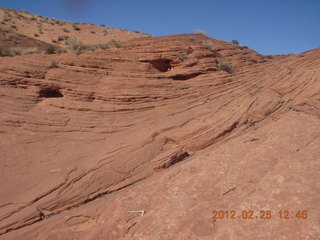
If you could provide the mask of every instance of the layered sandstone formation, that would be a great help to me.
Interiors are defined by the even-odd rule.
[[[4,57],[0,58],[0,153],[1,172],[0,177],[0,239],[205,239],[315,239],[319,238],[320,144],[320,48],[296,55],[265,57],[247,48],[197,35],[176,35],[167,37],[143,38],[127,41],[120,49],[99,50],[77,56],[71,54]],[[223,210],[273,210],[273,219],[232,220],[220,219],[214,222],[210,218],[214,209]],[[275,214],[280,210],[308,210],[308,219],[291,218],[284,220]],[[129,211],[145,210],[144,215]],[[233,68],[223,68],[223,64]]]

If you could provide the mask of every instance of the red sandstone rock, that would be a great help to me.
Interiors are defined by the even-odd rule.
[[[175,35],[165,37],[137,39],[125,42],[122,48],[96,51],[77,56],[71,54],[53,55],[36,55],[0,58],[0,144],[0,165],[0,239],[220,239],[319,239],[319,186],[320,86],[320,48],[300,54],[277,57],[265,57],[247,48],[197,35]],[[272,210],[273,219],[222,219],[212,222],[212,210],[236,211],[251,210],[258,214],[263,210]],[[235,72],[231,74],[218,68],[220,60],[231,63]],[[297,219],[291,212],[308,210],[308,219]],[[290,210],[290,220],[279,219],[278,210]],[[57,68],[48,68],[51,61],[57,61]],[[145,214],[130,212],[145,209]]]

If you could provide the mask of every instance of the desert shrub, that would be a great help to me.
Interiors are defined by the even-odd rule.
[[[206,49],[211,50],[209,51],[214,51],[215,49],[212,41],[208,40],[202,42],[202,46]]]
[[[5,38],[13,42],[18,43],[19,41],[19,37],[17,35],[13,34],[10,34]]]
[[[96,34],[96,32],[95,31],[91,31],[92,34]]]
[[[104,31],[103,29],[103,34],[106,36],[108,33],[109,32],[105,29]]]
[[[192,42],[195,42],[196,40],[196,38],[192,36],[188,36],[187,39],[188,40]]]
[[[77,25],[73,24],[72,26],[75,31],[80,31],[81,30]]]
[[[53,39],[52,41],[53,43],[57,43],[57,40]]]
[[[10,26],[12,29],[16,29],[18,27],[16,25],[12,25]]]
[[[63,48],[60,48],[56,51],[59,53],[66,53],[67,51],[67,50]]]
[[[107,43],[102,43],[98,45],[98,48],[103,49],[104,49],[104,50],[109,48],[109,44]]]
[[[7,48],[2,46],[0,46],[0,56],[8,56],[9,53]]]
[[[68,29],[64,28],[63,29],[62,28],[63,32],[69,33],[70,31]]]
[[[23,53],[22,49],[18,48],[11,48],[9,51],[9,56],[18,56],[23,54]]]
[[[30,48],[23,49],[22,54],[23,55],[35,54],[40,53],[40,51],[38,47],[28,47]]]
[[[222,60],[218,60],[217,63],[220,70],[223,70],[227,72],[232,74],[233,72],[234,74],[234,70],[231,64],[227,62]]]
[[[16,14],[16,15],[19,20],[23,20],[21,19],[26,20],[28,19],[23,15],[21,14]]]
[[[22,50],[19,48],[8,48],[1,46],[0,47],[0,56],[13,56],[22,55]]]
[[[39,34],[34,34],[35,37],[39,37]]]
[[[82,41],[78,40],[75,38],[70,38],[72,39],[68,39],[68,41],[66,43],[73,52],[77,55],[78,55],[87,51],[88,51],[92,50],[92,46],[84,44]]]
[[[50,21],[48,17],[44,17],[41,22],[45,23],[49,23]]]
[[[179,53],[174,56],[177,56],[180,61],[182,62],[186,60],[187,59],[187,55],[184,53]]]
[[[239,46],[239,41],[237,40],[233,40],[230,42],[234,45]]]
[[[198,35],[208,36],[208,34],[204,31],[200,29],[197,29],[192,32],[195,34],[200,34]]]
[[[52,61],[48,64],[48,68],[50,69],[54,68],[58,68],[58,62],[56,61]]]
[[[135,30],[132,32],[137,33],[142,33],[138,30]]]
[[[103,43],[95,45],[88,45],[79,40],[78,40],[75,38],[70,38],[65,42],[68,46],[71,51],[77,55],[84,53],[88,51],[93,51],[99,49],[105,49],[103,50],[110,48],[111,43],[113,46],[118,48],[121,47],[120,43],[116,40],[112,40],[108,43]]]
[[[118,40],[114,39],[113,39],[110,41],[113,46],[117,48],[121,48],[121,45]]]
[[[54,54],[56,50],[57,49],[53,46],[52,45],[48,46],[45,50],[45,53],[48,54]]]
[[[37,19],[37,18],[33,16],[29,19],[32,21],[36,21]]]
[[[65,35],[61,35],[57,37],[57,41],[61,41],[66,40],[70,37]]]

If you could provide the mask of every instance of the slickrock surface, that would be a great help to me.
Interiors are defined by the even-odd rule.
[[[0,165],[0,239],[139,239],[148,240],[191,239],[218,239],[319,239],[320,165],[320,48],[296,55],[265,57],[247,48],[197,35],[175,35],[166,37],[136,39],[127,42],[119,49],[99,50],[77,56],[68,53],[59,55],[37,55],[0,58]],[[220,219],[214,222],[211,218],[214,209],[221,210],[252,210],[258,213],[262,210],[272,210],[273,219]],[[308,211],[308,219],[282,219],[276,214],[279,210]],[[223,60],[233,66],[233,74],[220,69]],[[146,210],[145,215],[129,212],[135,210]],[[57,61],[57,67],[49,67],[52,61]]]

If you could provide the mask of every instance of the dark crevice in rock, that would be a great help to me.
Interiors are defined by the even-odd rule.
[[[180,154],[176,154],[171,157],[170,160],[163,165],[163,168],[167,168],[181,161],[190,156],[188,152],[184,152]]]
[[[229,127],[219,134],[218,135],[216,139],[222,138],[223,137],[228,134],[229,134],[235,129],[236,129],[239,123],[239,121],[234,122],[230,127]]]
[[[193,78],[202,74],[203,73],[192,73],[190,74],[178,74],[170,77],[174,80],[187,80]]]
[[[171,60],[169,59],[154,59],[156,60],[151,60],[141,61],[143,62],[147,62],[149,63],[155,68],[161,72],[166,72],[170,70],[171,68]]]
[[[59,89],[55,88],[43,88],[45,89],[41,89],[39,93],[39,97],[42,98],[59,98],[63,97],[63,95],[60,91]]]

